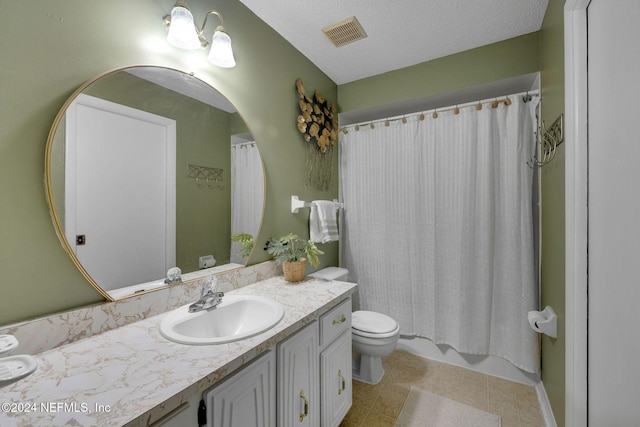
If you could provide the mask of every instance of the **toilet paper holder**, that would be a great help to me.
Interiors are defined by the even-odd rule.
[[[532,311],[528,312],[528,322],[534,331],[547,335],[552,338],[557,338],[557,316],[554,310],[548,305],[543,311]]]

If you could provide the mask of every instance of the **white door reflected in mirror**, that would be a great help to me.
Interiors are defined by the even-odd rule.
[[[68,242],[77,242],[73,248],[78,259],[96,281],[107,291],[147,281],[151,278],[162,278],[167,270],[176,264],[175,253],[176,180],[175,175],[176,137],[176,121],[87,95],[80,95],[70,106],[66,114],[65,231]],[[77,235],[85,236],[79,242]]]

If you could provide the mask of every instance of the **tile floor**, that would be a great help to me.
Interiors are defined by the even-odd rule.
[[[393,427],[412,385],[413,386],[501,416],[503,427],[545,427],[535,390],[531,387],[448,364],[422,358],[400,350],[397,350],[384,360],[385,374],[381,382],[376,385],[370,385],[353,380],[353,406],[339,427]]]

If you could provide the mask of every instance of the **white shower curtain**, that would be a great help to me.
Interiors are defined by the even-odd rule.
[[[398,321],[403,335],[426,337],[438,344],[446,344],[463,353],[501,356],[527,372],[539,372],[539,353],[537,336],[527,323],[527,311],[538,309],[538,293],[535,275],[532,218],[532,169],[526,165],[534,146],[534,127],[533,102],[526,103],[519,97],[511,97],[512,105],[501,104],[495,109],[486,103],[480,112],[474,107],[461,108],[457,115],[451,110],[439,113],[435,119],[430,115],[421,120],[416,116],[376,126],[361,126],[359,132],[352,128],[340,138],[340,184],[344,205],[342,262],[358,285],[359,308],[385,313]]]
[[[260,226],[264,201],[264,175],[262,163],[258,148],[254,142],[232,144],[231,157],[231,174],[232,178],[231,199],[231,234],[245,233],[250,234],[255,238]],[[245,259],[238,254],[241,247],[240,242],[231,242],[230,262],[234,263],[245,264]]]

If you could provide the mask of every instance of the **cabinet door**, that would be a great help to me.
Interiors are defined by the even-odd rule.
[[[319,334],[317,321],[315,321],[302,330],[278,345],[278,427],[319,427],[320,416],[319,399],[319,368],[318,345]]]
[[[275,354],[270,350],[269,352],[239,372],[205,393],[205,400],[207,407],[207,427],[276,427],[275,380]]]
[[[352,345],[351,334],[350,330],[343,333],[329,346],[322,352],[320,357],[321,363],[321,403],[322,411],[321,418],[323,427],[338,427],[352,405],[352,372],[351,368],[352,362]]]

